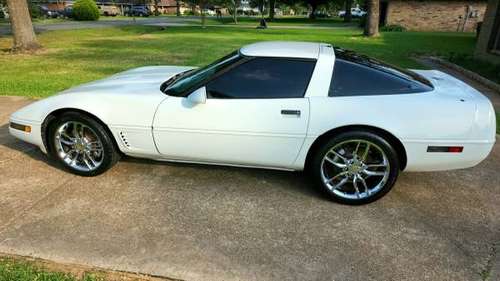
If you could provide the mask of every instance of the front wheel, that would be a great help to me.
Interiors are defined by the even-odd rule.
[[[372,202],[380,198],[388,192],[394,184],[399,174],[400,166],[396,151],[389,142],[380,136],[372,132],[356,131],[342,133],[334,137],[322,145],[316,153],[312,163],[312,170],[316,183],[334,200],[343,203],[357,205]]]
[[[104,126],[92,118],[85,115],[73,112],[69,112],[63,114],[51,123],[48,128],[48,142],[50,154],[54,159],[68,170],[73,173],[84,176],[94,176],[103,173],[114,165],[119,160],[119,155],[116,149],[113,141]]]

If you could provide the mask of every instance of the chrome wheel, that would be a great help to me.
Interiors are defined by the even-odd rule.
[[[56,130],[54,136],[54,143],[58,157],[70,167],[79,171],[87,172],[96,170],[103,163],[104,155],[102,142],[92,128],[82,123],[73,121],[68,121],[59,126]]]
[[[382,189],[387,182],[390,174],[390,166],[388,158],[385,152],[377,145],[366,140],[357,139],[353,140],[348,140],[337,144],[326,153],[321,162],[321,175],[324,185],[333,193],[341,198],[354,200],[367,198],[373,196]]]

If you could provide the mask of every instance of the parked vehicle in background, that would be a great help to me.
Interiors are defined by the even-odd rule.
[[[150,10],[145,6],[134,6],[125,11],[125,15],[128,16],[136,16],[147,17],[151,15],[152,14]]]
[[[366,11],[364,11],[359,8],[351,8],[351,14],[353,18],[359,18],[364,16],[365,14],[366,16]],[[343,11],[339,11],[338,16],[340,17],[344,17],[346,13],[346,12],[344,9]]]
[[[61,17],[64,15],[60,12],[62,11],[55,10],[52,10],[48,8],[48,7],[44,5],[40,5],[39,7],[40,13],[41,16],[47,18],[56,18]]]
[[[213,16],[217,15],[216,14],[216,11],[214,10],[209,9],[205,9],[202,11],[206,14],[204,15]]]
[[[315,17],[318,18],[328,18],[332,16],[329,13],[321,11],[315,11],[314,14]]]
[[[72,18],[73,16],[73,8],[72,6],[68,6],[64,8],[61,13],[62,13],[63,16],[67,18]]]
[[[120,10],[116,6],[112,5],[98,5],[98,10],[99,8],[100,15],[107,16],[116,16],[120,14]]]

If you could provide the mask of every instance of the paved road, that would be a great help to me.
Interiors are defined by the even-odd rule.
[[[500,144],[496,146],[488,159],[475,168],[465,170],[435,173],[404,173],[390,194],[371,205],[353,207],[332,203],[320,195],[301,174],[261,170],[160,163],[126,158],[106,174],[93,178],[76,177],[51,165],[40,151],[9,136],[7,132],[7,121],[9,113],[32,101],[22,98],[0,97],[0,252],[40,257],[56,261],[83,264],[190,280],[479,280],[489,275],[491,280],[499,280],[500,219]]]
[[[175,17],[152,17],[148,18],[139,18],[134,21],[133,19],[127,20],[106,20],[91,22],[66,21],[57,23],[39,24],[34,24],[35,31],[40,32],[56,30],[80,29],[93,28],[103,28],[117,26],[134,25],[132,24],[145,25],[157,25],[159,24],[165,26],[183,26],[192,24],[193,18],[189,17],[173,18]],[[0,35],[7,35],[11,33],[10,25],[0,25]]]
[[[183,26],[199,26],[197,21],[201,20],[197,17],[186,17],[184,16],[179,18],[173,17],[161,17],[139,18],[136,20],[105,20],[93,22],[86,22],[68,21],[56,23],[42,24],[36,24],[34,25],[36,32],[40,33],[41,32],[57,30],[83,29],[92,28],[103,28],[116,26],[135,25],[133,24],[142,25],[166,27]],[[353,28],[354,26],[349,24],[345,25],[341,24],[336,26],[315,25],[312,24],[308,25],[273,25],[268,27],[272,29],[338,29]],[[255,26],[249,25],[211,25],[209,24],[205,26],[212,27],[241,28],[255,28],[257,24]],[[0,36],[3,36],[11,34],[10,26],[6,25],[0,25]]]

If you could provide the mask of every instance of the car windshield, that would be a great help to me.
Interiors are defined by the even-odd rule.
[[[161,87],[161,90],[168,95],[177,96],[183,95],[186,91],[191,90],[196,90],[192,88],[198,86],[202,83],[211,77],[220,70],[230,64],[241,58],[239,51],[235,51],[221,58],[206,66],[196,69],[189,70],[178,74],[172,77],[168,80],[163,83]]]
[[[414,81],[418,82],[427,86],[433,88],[432,83],[420,75],[414,72],[391,65],[374,59],[363,55],[358,54],[352,51],[343,49],[341,48],[335,47],[335,56],[341,59],[354,63],[362,65],[400,77],[407,80]]]

